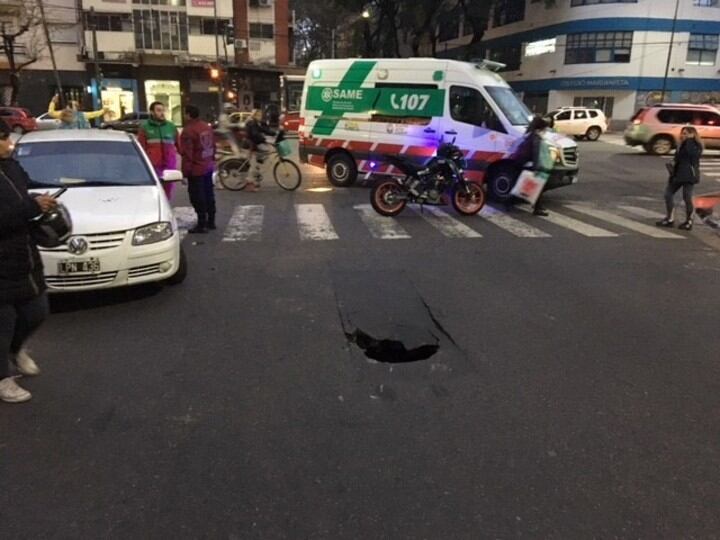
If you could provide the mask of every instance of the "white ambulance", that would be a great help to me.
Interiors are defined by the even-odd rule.
[[[499,201],[508,199],[518,171],[507,158],[523,136],[532,115],[501,76],[493,71],[503,65],[487,61],[477,64],[433,58],[405,59],[347,59],[314,61],[308,68],[303,91],[300,121],[300,154],[302,162],[326,168],[329,180],[336,186],[351,186],[358,177],[400,173],[383,159],[387,155],[399,155],[423,164],[433,156],[441,140],[454,141],[467,154],[467,179],[486,183],[490,195]],[[575,141],[555,133],[548,133],[546,139],[550,144],[557,164],[548,183],[550,189],[577,182],[578,150]]]

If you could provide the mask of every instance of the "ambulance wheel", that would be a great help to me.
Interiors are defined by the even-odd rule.
[[[327,162],[326,171],[327,169],[327,176],[331,184],[337,187],[350,187],[356,182],[358,170],[354,160],[349,154],[343,153],[336,153]]]
[[[494,170],[487,181],[487,185],[489,196],[494,200],[500,202],[508,202],[512,197],[511,192],[517,180],[518,175],[514,168],[509,166],[503,166]]]

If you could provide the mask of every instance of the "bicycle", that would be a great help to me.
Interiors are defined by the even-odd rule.
[[[239,191],[244,189],[248,184],[251,171],[253,150],[239,148],[228,154],[218,164],[218,178],[223,187],[231,191]],[[274,149],[267,157],[270,162],[274,162],[273,171],[273,177],[278,186],[287,191],[294,191],[301,185],[302,175],[298,166],[291,160],[285,157],[291,153],[289,142],[284,138],[284,133],[280,132],[273,143],[266,143]]]

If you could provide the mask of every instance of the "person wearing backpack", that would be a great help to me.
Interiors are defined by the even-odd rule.
[[[700,180],[700,159],[703,153],[703,144],[695,127],[687,126],[682,129],[680,137],[681,143],[675,154],[672,164],[668,164],[670,176],[664,195],[666,207],[666,217],[662,220],[657,222],[658,227],[674,227],[674,196],[682,188],[686,212],[686,220],[680,225],[679,229],[688,231],[692,230],[694,209],[693,202],[693,193],[694,187]]]

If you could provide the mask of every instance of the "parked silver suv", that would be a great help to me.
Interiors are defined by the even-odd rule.
[[[683,127],[690,125],[696,128],[707,149],[720,149],[720,110],[710,105],[676,104],[659,104],[654,106],[642,108],[635,115],[626,129],[624,135],[625,143],[631,146],[637,146],[642,145],[647,152],[657,155],[664,155],[670,153],[679,143],[681,131]]]

